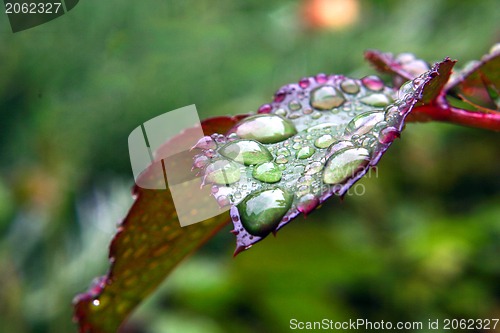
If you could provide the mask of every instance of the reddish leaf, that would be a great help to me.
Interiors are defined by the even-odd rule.
[[[198,248],[229,222],[228,214],[223,214],[202,222],[184,227],[180,226],[169,190],[150,190],[134,187],[136,199],[128,214],[122,223],[110,246],[110,257],[111,267],[107,275],[97,279],[86,293],[78,295],[75,299],[75,320],[79,323],[80,332],[105,333],[115,332],[123,321],[143,299],[153,292],[175,266],[184,258]],[[205,120],[202,125],[205,134],[210,134],[216,131],[224,133],[245,115],[236,117],[218,117]],[[154,181],[164,181],[164,175],[154,171],[162,169],[150,167],[141,177]],[[161,149],[167,149],[190,135],[193,130],[188,129],[164,145]],[[203,208],[203,198],[199,198],[199,207]],[[212,200],[208,197],[204,200]]]
[[[500,90],[500,43],[492,48],[489,54],[485,55],[480,61],[474,61],[470,63],[450,81],[446,88],[448,92],[458,97],[475,108],[484,111],[489,111],[483,109],[498,110],[499,106],[498,98]]]

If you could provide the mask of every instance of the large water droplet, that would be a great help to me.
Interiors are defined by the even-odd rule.
[[[236,182],[240,180],[240,176],[241,174],[240,170],[240,166],[232,161],[224,159],[221,159],[214,162],[207,166],[204,173],[204,183],[211,183],[223,185],[224,184],[231,184]]]
[[[302,213],[306,215],[316,208],[317,207],[319,203],[319,199],[312,194],[308,193],[300,197],[297,204],[297,210]]]
[[[327,164],[323,173],[323,181],[327,184],[337,184],[342,183],[349,178],[354,177],[359,169],[368,163],[369,159],[369,151],[363,148],[353,148],[339,151],[333,154],[327,162]]]
[[[341,89],[346,93],[351,94],[355,94],[359,92],[360,90],[360,88],[356,82],[352,79],[345,79],[341,84]]]
[[[373,91],[379,91],[383,89],[384,87],[384,83],[378,76],[374,75],[370,75],[363,78],[361,80],[365,87]]]
[[[265,162],[257,165],[254,169],[252,175],[256,179],[268,183],[274,183],[280,181],[282,176],[282,172],[279,168],[278,165],[272,162]]]
[[[338,107],[344,103],[345,101],[344,95],[333,86],[326,85],[317,88],[311,92],[311,97],[310,104],[315,108],[321,110],[330,110],[334,108]]]
[[[261,114],[249,117],[243,120],[229,131],[229,133],[235,132],[240,138],[257,140],[262,143],[276,143],[284,140],[296,134],[297,131],[293,123],[275,114]]]
[[[221,155],[240,163],[247,165],[252,165],[260,163],[265,162],[271,161],[273,158],[272,154],[268,150],[268,149],[258,142],[253,140],[236,140],[231,142],[220,148],[219,152]]]
[[[309,146],[304,146],[306,147],[302,147],[298,152],[297,150],[296,157],[299,159],[305,159],[310,157],[315,153],[315,149]]]
[[[328,134],[326,134],[319,137],[315,140],[314,144],[316,147],[321,149],[326,148],[332,144],[335,140],[335,139],[332,135]]]
[[[390,96],[380,93],[376,93],[374,94],[368,95],[360,99],[360,102],[367,105],[378,107],[384,107],[393,102],[392,98]]]
[[[255,236],[263,237],[276,229],[282,218],[290,208],[293,200],[293,195],[286,191],[280,188],[274,188],[260,191],[253,194],[249,195],[240,203],[237,206],[241,222],[246,231]]]
[[[368,132],[379,122],[384,120],[385,113],[381,112],[367,112],[359,115],[354,118],[350,121],[346,127],[345,131],[345,135],[362,135]]]

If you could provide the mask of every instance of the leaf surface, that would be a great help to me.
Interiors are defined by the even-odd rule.
[[[180,226],[169,190],[152,190],[136,187],[134,189],[135,201],[130,210],[118,229],[117,233],[111,243],[109,255],[111,266],[107,275],[96,279],[88,291],[77,296],[74,301],[75,309],[75,319],[79,325],[80,332],[105,333],[116,332],[120,325],[135,307],[154,290],[180,261],[202,245],[229,222],[228,213],[219,215],[203,222],[184,227]],[[225,132],[244,116],[236,117],[218,117],[205,120],[202,124],[204,133]],[[139,177],[154,181],[164,181],[164,176],[160,168],[151,167]],[[193,129],[187,129],[160,148],[167,150],[194,133]],[[203,207],[203,200],[213,200],[209,198],[199,197],[199,207]]]

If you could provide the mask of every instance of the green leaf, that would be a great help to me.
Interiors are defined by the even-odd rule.
[[[180,226],[169,190],[151,190],[134,187],[135,202],[120,226],[110,246],[110,257],[111,266],[107,275],[97,279],[86,293],[78,295],[75,299],[75,319],[78,323],[80,332],[105,333],[115,332],[123,321],[142,300],[154,291],[175,266],[183,259],[198,248],[229,222],[228,214],[223,214],[202,222],[184,227]],[[236,117],[220,117],[208,119],[202,123],[204,133],[225,132],[244,116]],[[163,181],[163,174],[154,172],[160,169],[152,167],[140,176],[155,181]],[[188,129],[165,144],[161,149],[168,149],[184,138],[189,136],[192,129]],[[203,209],[203,198],[199,198],[199,208]]]
[[[210,148],[201,149],[199,156],[205,156],[210,149],[210,162],[199,168],[206,175],[207,183],[211,183],[213,196],[221,206],[231,206],[231,215],[237,240],[236,254],[249,248],[266,237],[270,233],[275,233],[301,213],[308,214],[332,195],[343,196],[351,186],[371,168],[375,166],[395,138],[399,137],[406,117],[418,102],[432,100],[439,94],[447,81],[454,63],[446,58],[430,70],[404,85],[399,92],[385,86],[381,79],[375,76],[368,76],[359,80],[339,75],[319,74],[282,87],[276,93],[273,102],[260,107],[258,116],[248,117],[237,124],[223,140],[217,135],[204,139],[211,142]],[[229,160],[240,165],[240,174],[230,173],[231,182],[210,182],[209,177],[220,162]],[[242,159],[253,145],[259,147],[250,158]]]

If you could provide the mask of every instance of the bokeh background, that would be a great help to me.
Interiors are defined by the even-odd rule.
[[[254,111],[282,85],[319,72],[348,74],[358,78],[375,72],[363,61],[362,52],[370,47],[393,52],[412,52],[430,61],[449,56],[460,60],[459,66],[484,54],[500,37],[500,14],[496,0],[468,1],[441,0],[405,1],[332,0],[212,1],[205,0],[161,1],[86,0],[60,19],[14,35],[3,12],[0,16],[0,329],[6,332],[73,332],[71,300],[76,293],[84,291],[94,276],[105,274],[107,267],[108,242],[132,201],[130,192],[133,182],[127,147],[127,134],[146,120],[173,109],[196,103],[201,118]],[[377,174],[362,180],[364,195],[347,197],[342,203],[334,198],[305,220],[301,217],[279,232],[233,260],[234,240],[226,228],[195,255],[184,262],[151,298],[136,312],[126,328],[128,332],[218,333],[289,332],[289,320],[311,321],[326,318],[340,321],[359,318],[390,321],[424,321],[448,318],[500,318],[500,134],[441,123],[411,124],[382,160]]]

